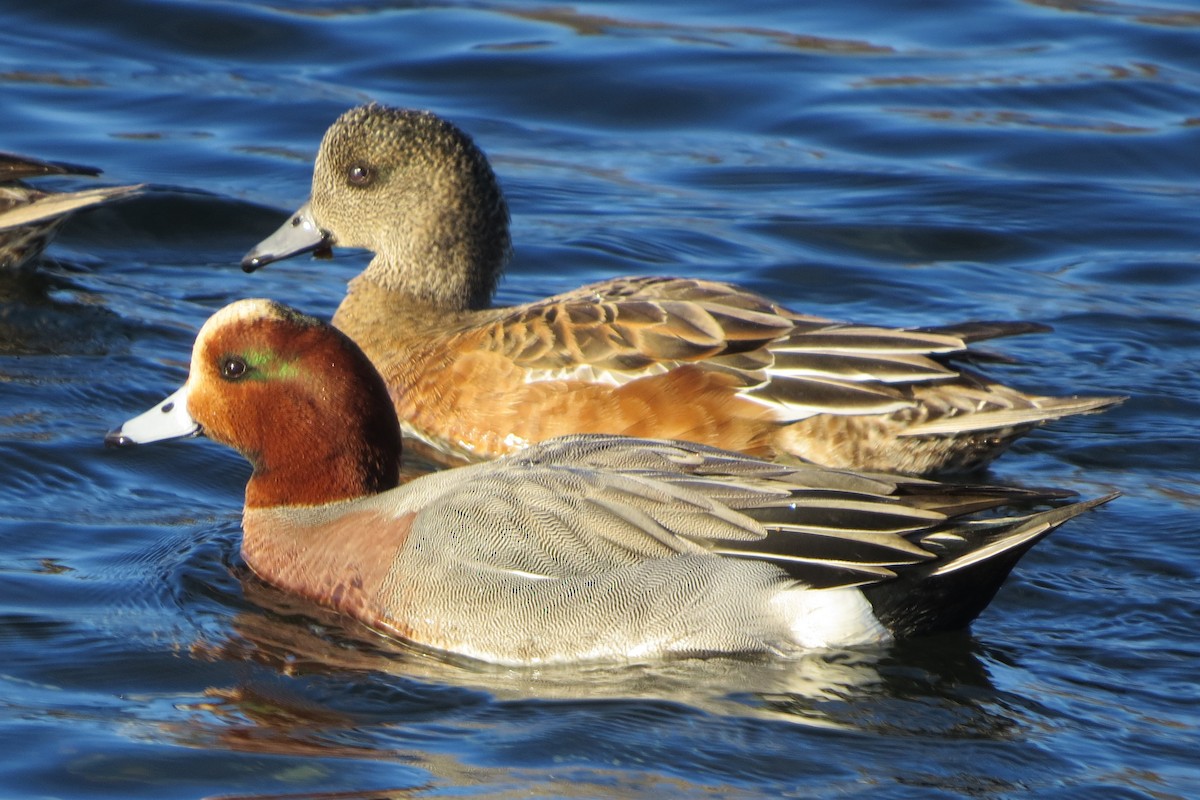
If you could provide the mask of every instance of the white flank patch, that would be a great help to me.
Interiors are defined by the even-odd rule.
[[[528,369],[524,381],[527,384],[543,382],[580,381],[587,383],[606,385],[618,387],[641,378],[664,374],[678,365],[673,362],[653,362],[638,370],[608,370],[586,363],[571,367],[552,370],[544,369]]]
[[[774,418],[781,422],[796,422],[816,415],[827,414],[838,416],[857,416],[877,414],[886,414],[912,407],[915,403],[904,400],[888,400],[882,397],[876,405],[868,408],[859,406],[838,408],[828,405],[814,406],[769,399],[745,393],[749,390],[742,390],[738,393],[743,397],[775,412]]]
[[[523,449],[529,446],[530,442],[526,438],[510,433],[505,435],[502,441],[506,447],[515,450]]]
[[[887,642],[893,637],[877,620],[870,604],[859,589],[848,588],[816,590],[794,587],[780,591],[772,600],[772,607],[781,614],[790,628],[796,645],[806,648],[842,647]]]
[[[423,431],[417,429],[405,421],[401,421],[401,430],[405,437],[422,442],[441,454],[455,457],[474,454],[478,449],[475,443],[463,440],[452,443],[438,437],[429,436]],[[502,444],[510,450],[519,450],[527,448],[532,443],[527,439],[510,433],[503,437]]]

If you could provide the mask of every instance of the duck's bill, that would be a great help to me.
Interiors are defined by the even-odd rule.
[[[186,384],[151,409],[127,421],[104,437],[107,445],[124,446],[199,435],[202,427],[192,418],[187,409],[187,386]]]
[[[288,219],[280,228],[249,251],[240,263],[245,272],[252,272],[267,264],[307,252],[319,250],[327,252],[331,241],[330,235],[316,224],[311,209],[311,204],[307,202]]]

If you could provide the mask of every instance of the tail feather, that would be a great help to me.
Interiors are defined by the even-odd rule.
[[[0,214],[0,229],[6,229],[50,220],[89,206],[95,205],[120,196],[133,193],[143,189],[143,184],[91,189],[75,192],[50,194],[30,203],[12,208]]]
[[[933,633],[966,627],[987,607],[1017,562],[1032,546],[1068,520],[1115,498],[1117,492],[1103,497],[1064,506],[1023,517],[980,521],[949,536],[939,532],[920,542],[939,555],[935,560],[896,570],[897,578],[860,587],[880,622],[898,637]]]
[[[957,337],[967,344],[998,338],[1035,333],[1047,333],[1053,330],[1050,326],[1040,323],[1025,321],[969,321],[950,325],[920,328],[921,331],[932,334]]]
[[[1043,398],[1035,406],[1027,408],[1007,408],[957,415],[949,415],[911,426],[898,435],[902,437],[945,435],[955,435],[972,432],[1027,426],[1031,427],[1048,421],[1079,414],[1096,413],[1123,402],[1128,398],[1124,396],[1108,396],[1104,397],[1079,397]]]

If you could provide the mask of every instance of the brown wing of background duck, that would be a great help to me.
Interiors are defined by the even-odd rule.
[[[76,211],[103,203],[139,190],[141,185],[106,187],[70,192],[57,192],[28,185],[25,180],[42,177],[63,175],[94,177],[100,174],[100,169],[63,162],[51,162],[8,153],[0,153],[0,269],[19,269],[38,258],[66,219]]]

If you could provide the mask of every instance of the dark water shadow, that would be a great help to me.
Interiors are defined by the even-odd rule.
[[[118,315],[105,306],[103,298],[72,280],[69,274],[60,270],[52,274],[42,270],[23,270],[15,272],[0,271],[0,355],[46,355],[57,354],[102,355],[127,349],[132,331]]]

